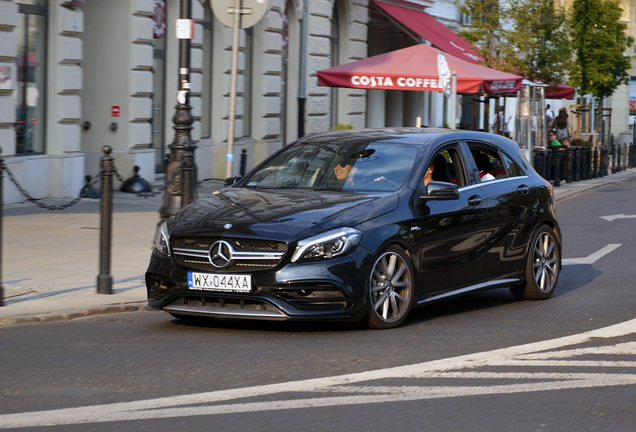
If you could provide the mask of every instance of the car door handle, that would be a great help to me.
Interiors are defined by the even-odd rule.
[[[517,188],[517,192],[520,194],[524,195],[529,193],[529,187],[526,185],[521,185]]]
[[[469,205],[474,206],[481,204],[482,200],[481,196],[475,195],[469,198],[467,202],[468,202]]]

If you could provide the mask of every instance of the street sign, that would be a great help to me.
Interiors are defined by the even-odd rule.
[[[176,33],[177,39],[193,39],[194,33],[194,21],[191,19],[176,19]]]
[[[252,27],[260,21],[268,10],[268,0],[241,0],[241,6],[238,11],[241,13],[240,28],[244,29]],[[234,27],[235,0],[212,0],[211,4],[214,16],[218,18],[221,23],[226,26],[232,28]]]
[[[111,117],[120,117],[120,106],[111,106]]]

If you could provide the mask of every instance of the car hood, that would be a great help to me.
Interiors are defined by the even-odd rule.
[[[225,188],[205,198],[201,199],[181,210],[169,223],[171,235],[179,235],[238,235],[252,236],[288,242],[296,240],[334,228],[346,226],[353,227],[361,223],[386,213],[396,208],[399,200],[397,193],[368,194],[344,192],[294,190],[267,191],[243,188]]]

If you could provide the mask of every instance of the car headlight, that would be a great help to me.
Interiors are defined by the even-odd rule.
[[[296,249],[291,259],[291,262],[296,262],[301,259],[330,258],[350,252],[359,242],[363,232],[353,228],[339,228],[299,241]]]
[[[155,242],[156,247],[159,252],[166,256],[170,256],[169,242],[169,238],[170,238],[167,226],[167,221],[160,225],[157,229],[156,233]]]

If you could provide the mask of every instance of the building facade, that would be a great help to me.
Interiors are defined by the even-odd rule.
[[[165,157],[174,138],[173,124],[178,86],[179,45],[176,36],[176,19],[180,17],[180,0],[0,0],[0,144],[5,162],[25,189],[36,197],[76,198],[89,175],[97,175],[103,145],[112,146],[118,172],[127,179],[139,165],[141,177],[153,182],[165,169]],[[238,175],[240,154],[246,149],[248,169],[299,136],[340,127],[415,126],[418,117],[424,126],[443,126],[448,107],[442,94],[428,92],[364,90],[318,86],[317,71],[425,41],[386,16],[369,0],[269,0],[267,13],[255,26],[240,31],[232,175]],[[210,0],[190,0],[195,24],[190,55],[190,102],[195,120],[190,138],[197,145],[196,158],[198,179],[225,178],[229,128],[230,85],[233,31],[218,20]],[[430,11],[451,29],[461,24],[461,18],[451,0],[384,0],[406,8]],[[16,188],[4,181],[4,203],[23,201]]]

